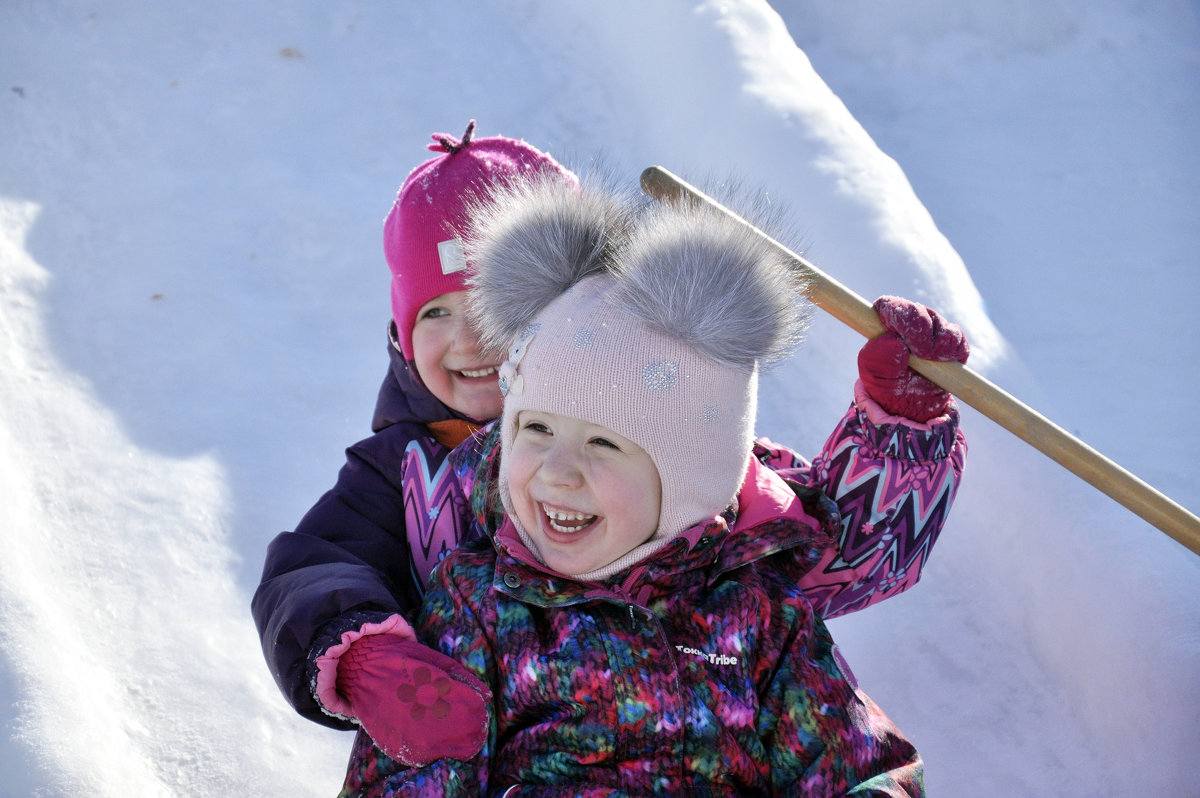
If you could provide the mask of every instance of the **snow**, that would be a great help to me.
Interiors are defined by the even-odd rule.
[[[1193,459],[1197,345],[1191,307],[1199,288],[1195,204],[1200,187],[1200,27],[1194,2],[1129,0],[842,2],[491,3],[385,4],[213,0],[204,4],[25,2],[0,5],[0,531],[0,706],[8,732],[0,745],[0,796],[333,795],[339,786],[351,738],[304,721],[287,707],[264,667],[248,608],[268,539],[294,524],[333,479],[346,445],[364,436],[383,367],[388,274],[380,252],[379,225],[404,174],[424,158],[427,135],[479,120],[480,135],[521,135],[578,168],[598,168],[630,181],[655,162],[694,182],[731,176],[777,199],[796,229],[792,245],[864,298],[893,293],[927,302],[967,328],[977,370],[1194,512],[1200,499]],[[963,412],[971,449],[963,490],[920,586],[901,597],[831,625],[864,687],[923,751],[931,795],[1128,796],[1189,794],[1200,779],[1200,558],[969,408]],[[796,357],[765,380],[759,431],[811,454],[849,401],[858,335],[823,316]]]

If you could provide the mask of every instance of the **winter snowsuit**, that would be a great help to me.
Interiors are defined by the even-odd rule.
[[[283,694],[302,716],[331,728],[353,729],[352,722],[326,713],[313,694],[317,657],[338,642],[342,633],[399,613],[412,620],[420,605],[426,577],[438,559],[460,542],[489,533],[476,474],[491,470],[497,436],[478,435],[449,454],[424,425],[458,417],[419,382],[395,345],[389,345],[391,365],[376,404],[374,435],[350,447],[335,486],[307,513],[293,532],[282,533],[271,542],[252,608],[266,661]],[[804,588],[817,613],[826,619],[855,611],[902,592],[916,583],[954,500],[967,450],[954,408],[946,419],[925,425],[886,415],[857,386],[855,400],[811,464],[788,448],[760,439],[753,450],[756,458],[791,481],[811,487],[835,503],[840,517],[825,514],[836,540],[804,576]]]
[[[906,590],[917,582],[930,551],[939,536],[959,486],[967,449],[956,406],[952,403],[946,417],[926,423],[889,415],[868,397],[859,382],[855,387],[855,400],[826,441],[821,453],[810,463],[789,448],[760,437],[754,442],[753,456],[796,486],[805,486],[812,501],[833,501],[822,517],[833,542],[822,550],[815,567],[805,574],[803,586],[819,615],[828,619],[862,609]],[[481,475],[490,474],[494,483],[498,438],[495,429],[465,442],[450,455],[460,479],[460,490],[469,496],[474,516],[470,526],[472,537],[489,536],[498,525],[498,516],[488,518],[482,508],[487,499],[481,487]]]
[[[478,540],[451,553],[436,571],[418,626],[421,639],[472,668],[493,691],[489,734],[482,752],[471,761],[441,760],[421,769],[404,770],[359,735],[342,796],[461,795],[921,795],[923,775],[918,753],[878,708],[856,688],[801,583],[831,542],[784,479],[754,460],[738,498],[737,509],[682,533],[664,550],[603,584],[576,581],[545,570],[522,543],[510,524],[505,524],[492,542]],[[439,694],[434,683],[428,693],[431,709]]]
[[[350,447],[336,483],[306,514],[294,531],[280,534],[269,545],[261,580],[251,604],[266,661],[280,689],[300,715],[332,728],[351,729],[354,724],[324,712],[313,694],[317,656],[336,643],[342,632],[401,613],[412,619],[419,608],[426,578],[436,561],[468,535],[469,507],[447,457],[450,450],[437,441],[427,424],[463,418],[429,393],[398,349],[394,324],[389,325],[390,368],[379,393],[372,427],[376,434]]]

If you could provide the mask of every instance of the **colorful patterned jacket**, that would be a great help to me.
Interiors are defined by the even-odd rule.
[[[471,761],[441,760],[425,768],[404,770],[359,735],[342,796],[471,795],[507,796],[650,795],[923,795],[923,771],[917,751],[856,685],[836,653],[832,639],[800,585],[830,542],[785,481],[755,460],[739,495],[737,510],[686,531],[660,553],[604,584],[578,582],[543,569],[506,522],[491,543],[479,540],[452,552],[435,572],[418,627],[422,640],[469,666],[494,693],[488,736],[482,752]],[[430,684],[428,703],[413,712],[437,711],[438,684]]]
[[[833,543],[821,551],[817,565],[805,574],[803,586],[819,616],[831,618],[856,611],[901,593],[917,583],[932,548],[940,534],[960,484],[967,448],[954,403],[946,416],[925,424],[887,414],[856,384],[855,400],[828,438],[822,450],[811,463],[792,450],[762,437],[755,441],[753,456],[795,485],[807,487],[812,501],[828,499],[835,505],[823,514]],[[488,537],[499,524],[500,516],[486,512],[499,504],[486,494],[486,485],[494,483],[499,435],[493,430],[465,442],[450,455],[464,493],[469,494],[472,514],[470,537]]]

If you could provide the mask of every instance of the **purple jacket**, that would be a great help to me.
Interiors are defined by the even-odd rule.
[[[509,523],[501,527],[493,545],[481,540],[458,548],[437,569],[418,626],[421,640],[462,662],[486,682],[493,693],[487,742],[479,755],[468,762],[445,760],[407,771],[380,754],[361,733],[352,757],[343,796],[477,795],[923,795],[922,766],[916,751],[872,701],[859,691],[835,651],[832,639],[800,585],[830,542],[787,484],[767,467],[753,462],[738,498],[736,521],[732,512],[684,532],[659,554],[604,583],[580,582],[545,570],[525,547]]]
[[[399,613],[413,619],[420,606],[426,577],[438,559],[467,535],[468,507],[446,458],[450,451],[432,437],[426,423],[462,417],[435,398],[411,371],[397,347],[389,344],[390,368],[379,393],[372,427],[376,434],[349,447],[335,485],[307,512],[294,531],[281,533],[269,544],[261,580],[251,604],[266,661],[281,691],[302,716],[339,730],[354,728],[348,721],[326,714],[314,697],[315,659],[347,630]]]

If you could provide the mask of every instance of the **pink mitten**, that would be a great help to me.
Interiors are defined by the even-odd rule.
[[[373,634],[358,638],[338,660],[337,690],[345,699],[361,726],[388,756],[407,765],[422,766],[441,758],[469,759],[479,752],[487,736],[490,691],[472,672],[446,655],[413,641],[389,634]]]
[[[874,306],[887,332],[867,342],[859,352],[858,361],[861,382],[868,395],[888,413],[921,422],[925,422],[946,412],[950,399],[949,393],[908,367],[909,353],[926,360],[967,362],[970,347],[960,327],[944,320],[933,310],[915,302],[897,297],[883,296],[875,301]]]

